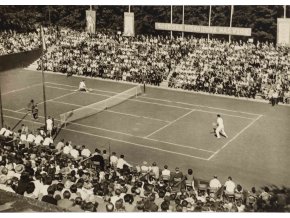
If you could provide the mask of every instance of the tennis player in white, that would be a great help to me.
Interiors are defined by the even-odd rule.
[[[224,125],[223,120],[219,114],[217,116],[217,128],[215,130],[216,135],[219,140],[220,136],[220,133],[226,137],[227,139],[228,137],[224,130]]]
[[[87,88],[84,80],[82,80],[79,85],[79,91],[83,91],[87,92],[89,90]]]

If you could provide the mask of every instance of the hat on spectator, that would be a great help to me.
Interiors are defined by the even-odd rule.
[[[0,184],[5,184],[7,180],[7,176],[5,175],[0,175]]]
[[[25,168],[23,164],[19,164],[15,166],[15,172],[21,174],[24,170]]]
[[[147,165],[147,162],[145,161],[143,161],[143,165]]]

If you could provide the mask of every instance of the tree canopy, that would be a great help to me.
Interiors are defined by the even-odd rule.
[[[86,25],[85,14],[85,10],[89,10],[89,6],[63,6],[59,5],[53,6],[0,6],[0,30],[5,30],[10,29],[23,32],[33,30],[37,24],[63,26],[78,30],[84,30]],[[255,40],[272,42],[276,42],[277,26],[277,18],[283,17],[283,6],[266,5],[252,6],[238,5],[234,7],[234,13],[232,23],[232,27],[248,27],[252,28],[252,36]],[[135,12],[135,30],[136,34],[148,34],[152,35],[161,34],[168,34],[168,32],[155,30],[155,22],[170,22],[170,5],[165,6],[131,6],[131,12]],[[128,10],[128,6],[111,6],[97,5],[92,7],[96,12],[96,29],[116,32],[123,30],[123,20],[124,12]],[[184,16],[185,24],[204,25],[208,25],[209,6],[196,6],[185,6],[185,12]],[[231,6],[212,6],[211,26],[229,26],[230,22],[230,14]],[[173,6],[173,23],[182,23],[182,6]],[[214,35],[214,37],[227,39],[227,36],[220,36]],[[238,40],[246,38],[235,36],[234,39]],[[290,7],[287,7],[287,14],[290,15]],[[175,32],[175,36],[181,33]],[[195,34],[198,37],[203,36]]]

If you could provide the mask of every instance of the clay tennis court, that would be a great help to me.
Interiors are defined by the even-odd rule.
[[[68,124],[65,128],[61,129],[55,140],[57,141],[61,139],[70,140],[75,144],[84,144],[92,150],[97,148],[123,153],[128,161],[134,164],[140,164],[145,160],[150,163],[156,161],[161,168],[165,163],[172,169],[178,166],[185,171],[189,168],[193,169],[197,178],[210,179],[213,175],[217,174],[222,182],[231,174],[233,180],[244,185],[290,185],[290,176],[288,172],[290,149],[290,107],[284,106],[273,107],[268,104],[229,98],[150,87],[146,87],[146,92],[127,100],[122,103],[103,111]],[[5,123],[17,130],[23,122],[31,128],[35,129],[44,123],[41,73],[22,69],[1,73],[2,97]],[[109,98],[136,86],[136,85],[96,79],[86,79],[86,85],[93,90],[87,94],[76,91],[81,78],[48,73],[45,76],[45,81],[47,100],[47,114],[55,118],[59,122],[59,115]],[[229,138],[216,139],[213,132],[212,123],[216,121],[216,114],[221,114],[224,120],[225,128]],[[26,105],[33,98],[39,105],[39,118],[36,122],[27,114]]]

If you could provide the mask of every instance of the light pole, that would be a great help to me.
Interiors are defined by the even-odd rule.
[[[5,126],[4,125],[4,118],[3,113],[2,102],[2,98],[1,85],[1,81],[0,83],[0,106],[1,120],[1,127]]]

